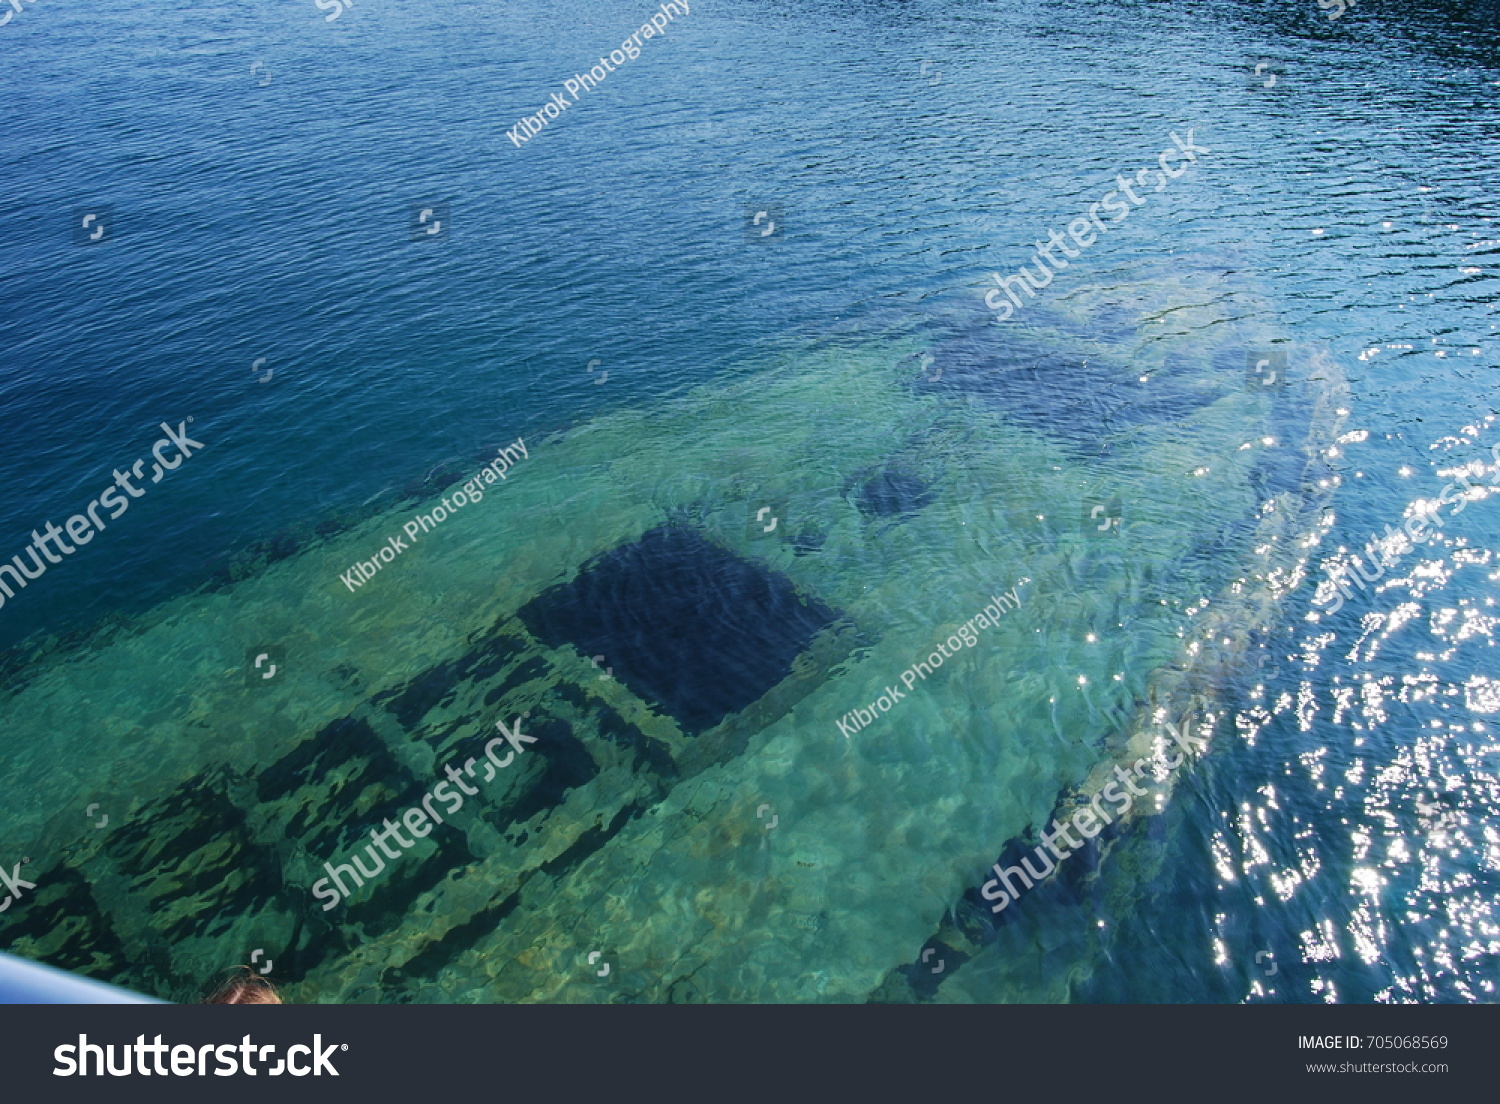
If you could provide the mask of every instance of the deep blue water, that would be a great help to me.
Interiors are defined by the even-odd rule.
[[[1241,735],[1193,771],[1142,846],[1163,856],[1122,913],[1099,905],[1111,942],[1071,994],[1077,1000],[1493,1000],[1500,943],[1500,747],[1494,736],[1494,598],[1500,515],[1487,497],[1446,523],[1443,544],[1404,557],[1400,585],[1356,596],[1333,618],[1308,620],[1323,558],[1360,547],[1453,478],[1437,470],[1488,457],[1500,434],[1497,259],[1500,255],[1500,13],[1494,5],[1361,3],[1336,22],[1306,3],[699,3],[521,149],[504,132],[650,15],[645,5],[362,0],[330,24],[310,0],[247,5],[42,0],[0,28],[5,117],[0,126],[0,332],[0,556],[22,551],[32,529],[79,512],[122,469],[188,416],[205,451],[151,489],[127,515],[0,609],[15,684],[54,635],[86,651],[106,620],[128,625],[281,537],[298,548],[317,528],[392,504],[440,467],[627,409],[650,413],[698,388],[742,379],[752,353],[809,335],[921,332],[980,306],[991,272],[1014,272],[1041,239],[1190,128],[1211,153],[1060,275],[1051,292],[1089,286],[1128,264],[1214,263],[1259,286],[1280,332],[1342,365],[1352,392],[1327,532],[1304,578],[1278,598],[1267,695],[1223,687]],[[1003,975],[976,959],[960,999],[1011,1000]],[[411,208],[445,203],[452,224],[439,241],[411,241]],[[766,206],[784,214],[783,237],[747,241],[746,213]],[[75,244],[76,212],[110,208],[108,241]],[[1276,976],[1256,968],[1255,951],[1274,952]]]

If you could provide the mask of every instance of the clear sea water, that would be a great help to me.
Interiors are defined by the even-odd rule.
[[[297,1001],[1489,1001],[1500,969],[1500,799],[1497,470],[1500,10],[1494,3],[1358,3],[1337,20],[1307,2],[698,3],[520,149],[504,133],[647,19],[648,5],[360,0],[330,23],[311,0],[248,5],[40,0],[0,27],[0,297],[0,556],[18,554],[49,519],[61,526],[180,421],[205,448],[1,608],[0,863],[37,883],[0,917],[4,949],[177,1000],[253,954]],[[994,916],[979,892],[991,864],[1035,847],[1039,828],[1186,712],[1208,719],[1208,751],[1160,777],[1123,829]],[[348,901],[326,912],[312,885],[520,715],[538,743]],[[993,322],[982,297],[1046,238],[1189,130],[1209,152],[1088,249],[1009,322]],[[1433,500],[1465,465],[1476,487],[1464,509],[1331,616],[1312,603],[1326,570]],[[519,436],[528,457],[352,594],[339,578]],[[839,726],[1012,586],[1021,604],[860,732]],[[1261,389],[1245,368],[1264,350],[1286,353],[1288,386]],[[108,240],[79,245],[74,222],[105,210]],[[413,211],[445,214],[445,234],[414,242]],[[278,648],[280,678],[251,682],[251,656]],[[780,220],[770,239],[746,225],[761,210]]]

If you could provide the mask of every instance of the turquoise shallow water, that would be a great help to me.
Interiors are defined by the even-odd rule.
[[[60,524],[189,414],[204,450],[0,609],[6,654],[1,838],[37,885],[0,918],[7,949],[179,1000],[261,947],[291,999],[312,1001],[1493,1000],[1497,807],[1492,642],[1495,441],[1493,110],[1500,80],[1484,10],[1354,11],[1332,25],[1315,6],[815,7],[693,11],[520,150],[502,132],[640,20],[631,8],[360,5],[329,24],[310,3],[254,12],[172,4],[30,9],[0,32],[16,104],[1,145],[7,314],[0,390],[11,424],[0,532],[18,552],[49,517]],[[1001,325],[983,307],[988,282],[1190,128],[1208,152]],[[1098,797],[1115,766],[1157,761],[1131,813],[997,916],[982,895],[990,864],[1029,853],[1050,819]],[[1327,569],[1440,493],[1464,464],[1477,486],[1463,513],[1333,615],[1312,603]],[[384,818],[401,819],[516,717],[535,739],[423,837],[366,852]],[[340,579],[520,436],[527,457],[353,591]],[[1011,587],[1018,604],[852,734],[847,723]],[[313,889],[354,854],[381,870],[333,909]],[[1192,714],[1205,751],[1167,770],[1162,726]],[[110,240],[75,245],[68,221],[107,204]],[[1287,386],[1264,388],[1246,371],[1266,352],[1286,355]],[[413,242],[407,220],[440,206],[452,237]],[[768,240],[746,224],[761,209],[782,220]]]

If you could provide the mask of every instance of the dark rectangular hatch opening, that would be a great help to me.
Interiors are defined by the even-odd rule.
[[[794,659],[807,649],[815,634],[835,619],[836,612],[817,600],[800,594],[790,579],[723,548],[683,525],[666,525],[647,532],[635,541],[593,558],[571,582],[548,589],[518,612],[534,636],[555,648],[569,643],[620,679],[635,694],[662,707],[689,735],[699,734],[756,701],[790,674]]]

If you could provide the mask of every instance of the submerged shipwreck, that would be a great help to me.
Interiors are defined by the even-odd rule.
[[[6,841],[37,887],[0,918],[0,937],[12,952],[170,999],[196,999],[209,976],[262,950],[292,1002],[1064,1000],[1107,951],[1090,901],[1127,898],[1153,872],[1150,822],[1203,754],[1236,735],[1226,689],[1253,660],[1305,570],[1335,478],[1323,463],[1346,411],[1337,366],[1278,332],[1272,310],[1226,261],[1210,258],[1118,274],[1113,286],[1057,295],[1003,326],[965,304],[888,331],[787,340],[725,379],[648,410],[619,410],[527,444],[527,460],[353,591],[338,580],[412,513],[405,507],[312,543],[232,585],[180,596],[130,628],[44,657],[13,680],[3,700]],[[997,872],[1039,860],[1042,834],[1086,809],[1116,811],[1078,850],[997,911]],[[260,686],[245,678],[245,650],[269,641],[284,651],[284,671]],[[1125,811],[1103,795],[1124,769],[1141,792]],[[856,728],[839,721],[895,690],[903,698]],[[1015,588],[1016,602],[978,626],[975,615]],[[312,887],[333,875],[347,891],[332,904]],[[95,803],[109,816],[102,828],[81,814]]]

